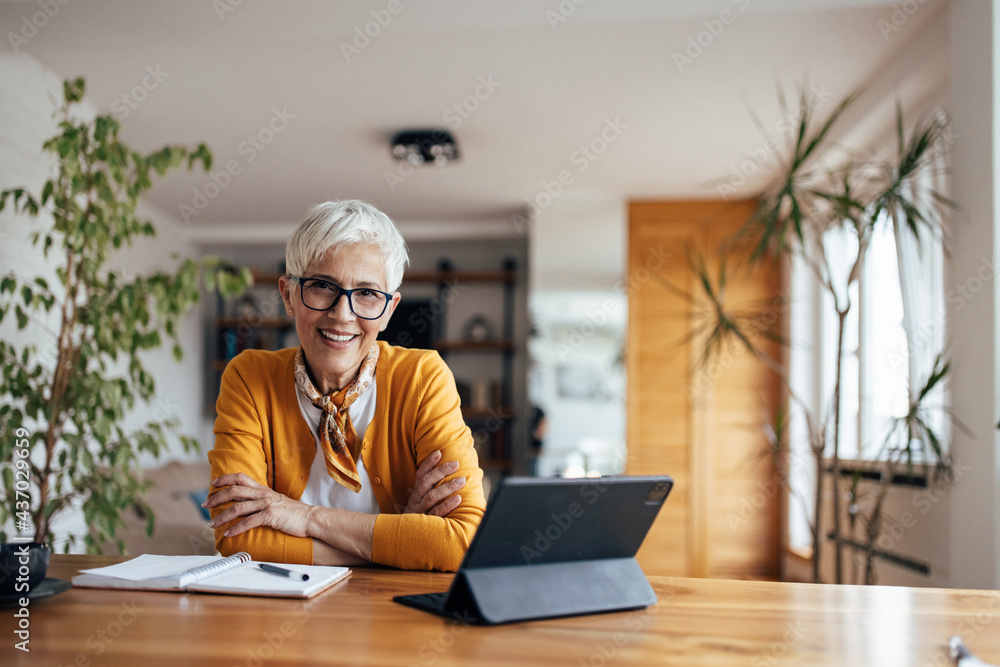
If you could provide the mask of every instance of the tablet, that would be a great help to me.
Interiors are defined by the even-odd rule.
[[[673,486],[672,478],[665,476],[624,476],[578,479],[514,477],[502,478],[448,592],[394,597],[395,602],[472,623],[495,623],[641,608],[657,602],[655,595],[634,557]]]

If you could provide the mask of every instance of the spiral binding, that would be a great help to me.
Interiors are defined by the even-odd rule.
[[[221,573],[238,567],[252,560],[250,554],[246,552],[239,552],[228,557],[187,570],[179,575],[179,584],[182,589],[189,584]]]

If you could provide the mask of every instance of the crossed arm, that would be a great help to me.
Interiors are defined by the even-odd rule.
[[[254,480],[246,473],[225,474],[212,480],[211,486],[220,490],[212,494],[202,506],[209,509],[232,502],[231,506],[219,513],[208,525],[215,529],[240,518],[223,532],[224,537],[233,537],[254,528],[267,526],[291,536],[313,538],[313,563],[319,565],[359,565],[371,562],[373,537],[376,515],[311,505],[292,499]],[[404,513],[444,517],[461,504],[461,497],[456,493],[465,486],[465,477],[459,477],[441,484],[444,478],[458,469],[458,461],[441,462],[443,453],[437,449],[423,460],[416,471],[416,479]]]

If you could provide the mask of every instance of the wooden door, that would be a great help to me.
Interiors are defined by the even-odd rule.
[[[768,444],[761,427],[771,419],[781,399],[781,385],[777,376],[738,345],[729,343],[709,365],[697,363],[701,344],[684,342],[704,320],[705,300],[688,301],[676,291],[701,296],[687,255],[692,251],[703,254],[714,276],[720,242],[737,231],[753,209],[753,202],[634,202],[630,204],[629,261],[626,288],[629,296],[627,432],[628,474],[670,474],[676,485],[638,556],[646,574],[738,578],[774,578],[778,574],[779,526],[783,503],[780,477],[767,454]],[[780,272],[776,266],[765,266],[727,285],[727,303],[748,308],[754,301],[775,297],[781,288]],[[782,308],[764,308],[761,323],[772,321],[778,331],[784,326]],[[780,359],[780,346],[759,337],[752,340]]]

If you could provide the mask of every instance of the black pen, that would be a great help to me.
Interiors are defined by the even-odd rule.
[[[309,575],[264,563],[258,563],[258,567],[262,570],[269,573],[281,576],[285,576],[296,580],[307,581],[309,580]]]

